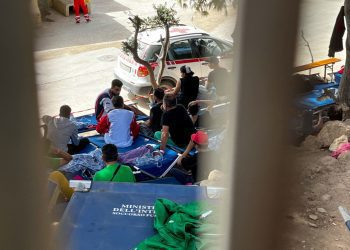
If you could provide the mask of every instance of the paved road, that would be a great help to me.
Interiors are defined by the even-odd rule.
[[[39,28],[37,50],[44,50],[56,48],[63,48],[59,53],[55,49],[35,53],[38,59],[36,65],[38,84],[38,93],[40,101],[39,114],[57,114],[59,106],[63,104],[70,104],[74,110],[81,110],[93,107],[95,99],[99,92],[108,87],[113,78],[113,69],[118,50],[115,45],[101,49],[95,46],[95,50],[87,51],[92,48],[88,46],[81,46],[77,52],[72,53],[72,48],[64,48],[78,45],[105,42],[126,39],[131,33],[131,27],[127,20],[130,14],[137,14],[145,16],[153,14],[152,2],[145,0],[134,1],[126,0],[99,0],[93,2],[93,22],[88,24],[84,23],[76,25],[72,16],[68,18],[58,15],[55,23],[45,23]],[[329,41],[338,10],[344,1],[332,0],[303,0],[302,11],[299,25],[310,44],[315,60],[326,59],[328,52]],[[222,14],[214,13],[208,17],[197,16],[192,20],[194,14],[188,10],[180,10],[177,6],[181,22],[195,25],[216,35],[224,38],[229,36],[233,29],[232,20],[236,13],[232,12],[227,18]],[[309,53],[300,35],[297,39],[296,65],[305,64],[311,61]],[[335,54],[338,57],[345,59],[345,52]],[[339,68],[343,62],[338,64],[335,68]],[[123,92],[124,97],[128,95]]]
[[[125,39],[130,36],[131,32],[121,24],[116,21],[113,17],[108,14],[110,12],[114,12],[121,13],[129,10],[129,8],[113,0],[100,0],[96,1],[92,1],[92,22],[86,24],[84,20],[79,24],[75,24],[74,16],[76,16],[71,9],[69,18],[64,16],[52,9],[49,18],[55,21],[53,22],[43,22],[41,26],[37,28],[36,37],[36,51],[60,48],[97,43],[119,40]]]

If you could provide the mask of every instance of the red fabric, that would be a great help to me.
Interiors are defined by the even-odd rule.
[[[195,133],[191,135],[191,140],[195,143],[200,145],[204,145],[208,144],[208,137],[207,133],[204,132],[199,130]]]
[[[340,154],[344,153],[348,151],[350,151],[350,143],[344,143],[340,145],[337,149],[337,150],[332,153],[331,156],[335,158],[338,158]]]
[[[344,64],[342,67],[341,65],[341,69],[336,73],[343,74],[345,67],[344,69]]]
[[[76,16],[80,16],[80,7],[83,11],[84,15],[87,15],[88,14],[88,10],[84,0],[74,0],[74,9]]]
[[[134,137],[132,138],[136,138],[138,135],[140,130],[140,126],[136,121],[136,116],[134,115],[133,119],[130,125],[130,127],[131,135]]]
[[[101,134],[105,134],[108,133],[110,127],[110,123],[107,115],[104,115],[100,120],[97,125],[96,127],[96,131]]]

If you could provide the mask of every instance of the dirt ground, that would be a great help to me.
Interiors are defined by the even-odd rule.
[[[291,149],[295,152],[296,160],[295,169],[297,186],[292,188],[291,192],[293,197],[298,197],[297,200],[291,200],[289,206],[289,210],[286,216],[286,222],[289,227],[287,234],[285,235],[286,249],[350,249],[350,233],[344,224],[344,222],[338,210],[339,205],[350,208],[350,162],[347,160],[338,160],[330,156],[331,152],[326,149],[316,149],[312,150],[301,147]]]

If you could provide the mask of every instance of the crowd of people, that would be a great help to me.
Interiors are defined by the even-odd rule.
[[[208,147],[209,141],[208,134],[199,128],[209,128],[212,120],[211,109],[216,102],[225,99],[225,80],[228,76],[227,70],[219,66],[219,61],[215,56],[208,60],[209,66],[213,71],[209,73],[207,82],[203,85],[205,94],[208,98],[204,100],[198,100],[198,94],[200,90],[200,80],[187,65],[180,67],[181,77],[177,82],[175,88],[169,90],[159,87],[153,90],[149,119],[143,122],[136,122],[136,116],[140,113],[135,107],[126,105],[120,94],[123,85],[120,80],[114,79],[111,83],[111,87],[99,94],[95,103],[95,114],[97,122],[96,131],[104,137],[105,144],[101,150],[100,159],[93,159],[96,155],[87,155],[88,159],[84,161],[89,163],[89,159],[99,162],[93,172],[79,172],[81,178],[88,178],[97,181],[136,182],[130,167],[118,161],[118,148],[130,147],[140,133],[146,136],[151,137],[159,141],[159,153],[163,155],[169,146],[173,146],[183,149],[183,152],[177,160],[176,168],[192,176],[193,182],[203,181],[209,172],[198,170],[198,158],[206,159],[213,156],[213,151]],[[89,138],[79,138],[77,125],[70,118],[72,110],[68,105],[62,105],[58,117],[46,116],[41,117],[44,124],[44,139],[47,146],[45,154],[50,158],[51,167],[55,169],[73,162],[79,158],[75,156],[85,147],[90,144]],[[64,171],[53,171],[49,178],[62,186],[67,199],[71,197],[72,191],[67,185],[69,178],[77,178],[71,174],[68,178]],[[199,109],[204,106],[208,107],[204,113],[200,114]],[[197,154],[190,154],[192,150],[196,150]]]

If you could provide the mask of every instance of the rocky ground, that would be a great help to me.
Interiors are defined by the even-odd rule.
[[[334,140],[343,134],[348,135],[349,126],[344,123],[331,121],[325,124],[323,130],[315,137],[310,137],[298,148],[293,148],[296,157],[295,168],[295,181],[296,185],[290,190],[293,197],[298,197],[295,199],[291,199],[289,203],[289,210],[286,216],[286,222],[289,227],[288,233],[284,236],[287,243],[287,249],[350,249],[350,231],[345,227],[344,222],[338,210],[338,206],[350,207],[350,153],[343,153],[336,159],[332,157],[328,147]]]

